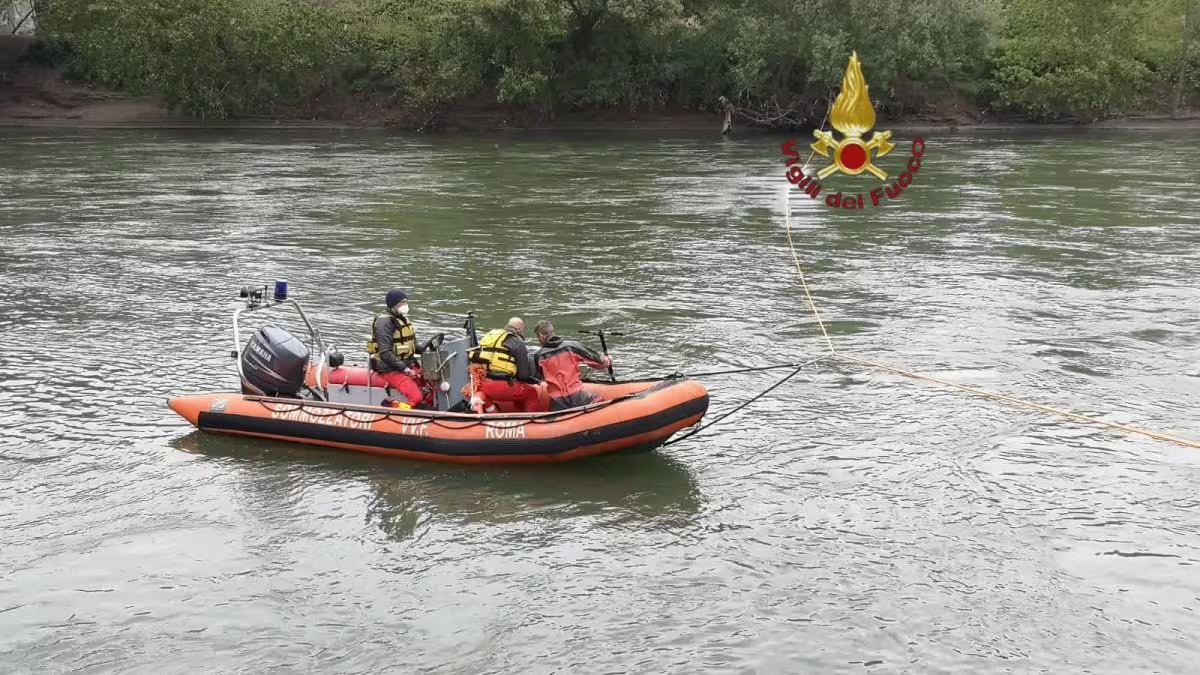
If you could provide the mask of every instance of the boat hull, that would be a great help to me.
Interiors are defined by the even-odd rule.
[[[605,385],[589,384],[589,388],[613,388],[604,392],[609,400],[583,408],[554,413],[477,415],[415,410],[400,410],[371,406],[218,393],[178,397],[167,401],[172,409],[202,431],[295,442],[404,458],[468,464],[506,464],[562,462],[606,453],[655,449],[678,431],[698,423],[708,409],[708,393],[702,384],[691,379]]]

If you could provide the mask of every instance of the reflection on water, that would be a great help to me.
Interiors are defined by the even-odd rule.
[[[494,524],[590,516],[607,525],[654,525],[664,527],[689,527],[703,502],[698,487],[687,468],[678,460],[657,453],[611,456],[549,466],[462,466],[388,459],[272,441],[246,441],[196,431],[169,442],[175,448],[209,457],[233,460],[229,465],[254,478],[243,485],[263,492],[253,499],[286,503],[285,495],[298,489],[296,484],[352,483],[370,492],[366,515],[390,538],[398,540],[414,536],[421,524],[436,516],[440,520]]]

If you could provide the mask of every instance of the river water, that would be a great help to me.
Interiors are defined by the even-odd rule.
[[[490,329],[513,315],[553,319],[563,334],[598,325],[631,333],[611,343],[618,376],[718,370],[815,358],[826,348],[785,246],[781,139],[629,135],[412,137],[375,131],[0,131],[0,669],[6,672],[874,672],[1194,672],[1200,623],[1200,451],[989,400],[842,361],[823,361],[703,435],[652,454],[535,468],[451,467],[196,433],[165,406],[168,395],[236,389],[229,323],[239,287],[280,277],[352,360],[388,287],[408,289],[419,335],[458,331],[468,310]],[[930,133],[923,166],[900,200],[860,211],[833,211],[793,190],[793,237],[816,302],[838,350],[939,377],[1182,437],[1200,438],[1200,209],[1195,132]],[[785,370],[710,378],[710,419],[772,384]],[[827,183],[857,190],[874,179],[832,178]],[[898,167],[908,144],[880,164]]]

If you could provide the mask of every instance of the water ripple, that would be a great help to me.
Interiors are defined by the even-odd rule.
[[[488,329],[513,315],[553,319],[562,333],[600,324],[629,332],[613,346],[619,375],[706,371],[809,359],[825,349],[783,242],[779,141],[628,137],[412,138],[375,132],[4,132],[0,168],[0,403],[5,411],[1,452],[0,654],[18,669],[191,672],[197,668],[377,672],[401,661],[415,670],[657,672],[939,672],[994,671],[1187,672],[1194,661],[1200,586],[1188,570],[1200,561],[1196,452],[1105,428],[1079,425],[840,361],[823,361],[706,434],[657,454],[546,468],[461,468],[348,456],[294,445],[196,434],[164,406],[167,395],[234,387],[229,321],[239,287],[284,276],[328,337],[354,354],[387,287],[409,289],[419,332],[455,330],[468,310]],[[793,234],[815,298],[840,350],[960,382],[1186,437],[1200,438],[1195,270],[1200,260],[1200,200],[1189,177],[1191,137],[1163,147],[1153,133],[930,137],[928,161],[903,199],[856,213],[793,197]],[[708,379],[714,416],[747,400],[783,371]]]

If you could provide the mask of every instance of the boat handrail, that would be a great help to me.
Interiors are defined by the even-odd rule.
[[[328,363],[329,351],[318,329],[308,317],[298,302],[290,298],[281,299],[277,298],[265,299],[265,287],[261,290],[248,291],[242,288],[242,297],[248,297],[244,307],[236,308],[232,317],[234,349],[231,353],[235,361],[240,379],[245,382],[245,377],[240,356],[242,347],[240,340],[239,320],[244,312],[260,311],[277,308],[284,305],[289,305],[295,309],[310,334],[311,344],[319,349],[315,384],[323,390],[322,395],[325,400],[329,400],[328,387],[321,387],[321,376]]]
[[[499,422],[524,420],[533,422],[552,421],[559,417],[573,417],[593,412],[627,400],[643,397],[647,391],[629,393],[581,406],[557,411],[484,413],[437,411],[418,409],[404,409],[385,406],[324,401],[312,401],[301,399],[252,395],[245,395],[243,400],[257,402],[262,405],[271,404],[287,406],[297,409],[310,408],[321,408],[330,409],[340,412],[355,412],[375,414],[392,417],[420,418],[429,421],[441,420],[470,422],[481,421],[495,421]]]

